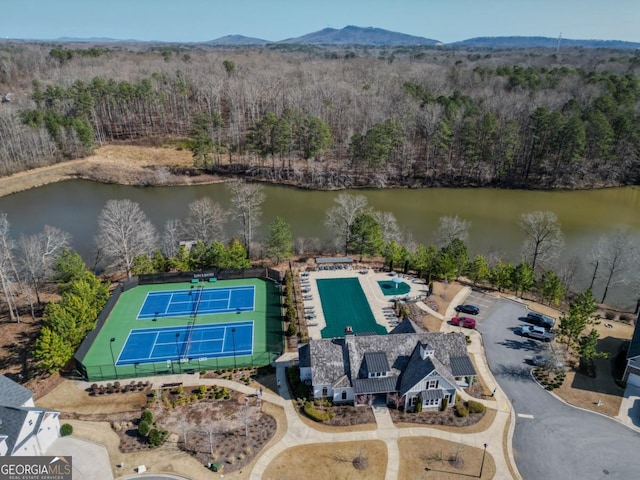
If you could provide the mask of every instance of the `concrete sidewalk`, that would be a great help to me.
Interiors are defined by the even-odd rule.
[[[400,456],[397,439],[415,436],[446,440],[482,449],[487,444],[486,451],[491,454],[496,465],[495,479],[510,480],[514,478],[510,472],[516,472],[516,479],[521,479],[514,461],[511,446],[511,440],[515,423],[515,417],[509,401],[497,384],[487,365],[480,334],[476,331],[469,331],[472,341],[467,350],[473,357],[479,374],[490,389],[495,389],[494,398],[479,400],[489,408],[496,409],[496,416],[491,426],[484,431],[475,433],[458,433],[426,427],[397,428],[392,421],[387,406],[373,406],[374,415],[376,419],[376,429],[365,431],[322,432],[310,427],[300,419],[290,394],[284,366],[277,366],[276,371],[278,390],[277,394],[266,389],[263,393],[263,400],[283,407],[287,423],[287,431],[279,441],[261,453],[253,467],[250,476],[251,480],[258,480],[262,478],[266,469],[271,462],[287,449],[307,444],[381,440],[387,445],[387,469],[385,475],[386,480],[397,480],[400,469]],[[200,373],[138,378],[159,385],[165,383],[181,382],[185,386],[211,385],[215,384],[247,394],[255,394],[255,388],[227,380],[200,378]],[[450,305],[456,305],[464,300],[471,290],[465,287],[452,300]],[[457,327],[453,327],[443,322],[441,331],[458,331]],[[78,387],[85,389],[90,386],[90,382],[76,382]],[[502,449],[506,433],[507,450]],[[448,309],[444,318],[452,316]]]

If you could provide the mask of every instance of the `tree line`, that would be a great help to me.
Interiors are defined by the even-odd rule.
[[[178,138],[178,147],[192,149],[195,169],[263,180],[322,188],[452,185],[486,185],[506,187],[549,188],[634,184],[640,180],[639,63],[630,52],[567,50],[561,57],[543,50],[488,51],[485,55],[455,50],[427,48],[365,49],[312,48],[295,50],[262,48],[225,50],[150,48],[144,51],[98,49],[83,51],[32,45],[18,47],[5,45],[0,66],[0,87],[8,89],[21,84],[17,79],[30,78],[31,87],[22,89],[20,100],[0,106],[0,172],[6,174],[43,164],[82,156],[108,141]]]

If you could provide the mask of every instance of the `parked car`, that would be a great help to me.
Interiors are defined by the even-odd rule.
[[[467,317],[454,317],[450,320],[452,325],[460,326],[466,328],[474,329],[476,327],[476,323],[475,319]]]
[[[555,338],[554,334],[546,331],[543,327],[535,326],[525,325],[520,328],[520,334],[524,337],[540,340],[545,342],[549,342]]]
[[[528,322],[546,329],[549,330],[553,327],[555,323],[554,319],[543,314],[538,312],[529,312],[526,317]]]
[[[464,305],[459,305],[455,307],[455,311],[469,314],[474,315],[478,315],[479,313],[479,309],[477,306],[469,304],[462,304]]]
[[[563,369],[564,365],[562,361],[556,359],[552,355],[546,354],[539,354],[541,355],[536,355],[532,357],[531,362],[534,366],[537,366],[547,368]]]

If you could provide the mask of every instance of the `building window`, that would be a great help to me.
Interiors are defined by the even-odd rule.
[[[342,391],[341,398],[342,400],[346,400],[347,398],[347,393],[346,391]]]
[[[430,380],[428,383],[428,389],[434,389],[438,388],[438,380]]]
[[[415,396],[411,398],[410,404],[411,406],[415,406],[417,402],[418,398],[419,397]]]
[[[31,426],[33,425],[33,420],[29,420],[28,425]]]
[[[322,397],[327,397],[328,393],[328,389],[327,387],[323,387],[322,390]]]

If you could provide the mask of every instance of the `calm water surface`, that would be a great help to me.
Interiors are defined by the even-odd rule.
[[[538,210],[556,212],[567,240],[563,261],[576,256],[586,261],[577,288],[584,288],[591,272],[587,264],[589,252],[600,236],[618,228],[630,231],[640,247],[640,186],[599,190],[550,192],[488,189],[435,189],[347,191],[347,193],[365,195],[373,209],[393,212],[401,226],[412,233],[417,242],[430,244],[440,216],[457,215],[471,222],[469,246],[471,253],[494,251],[502,252],[506,258],[517,262],[524,237],[518,226],[521,214]],[[160,231],[167,219],[184,217],[189,203],[204,196],[209,196],[225,208],[229,208],[228,193],[224,184],[199,186],[143,188],[101,184],[87,181],[73,180],[50,185],[0,198],[0,210],[8,214],[14,237],[41,231],[45,224],[58,227],[73,234],[73,245],[90,264],[93,260],[93,242],[97,225],[97,217],[107,200],[128,198],[139,203]],[[266,198],[259,235],[264,233],[268,224],[278,216],[284,217],[290,224],[295,235],[316,238],[329,243],[332,238],[323,226],[325,213],[340,192],[320,192],[265,185]],[[637,285],[615,288],[610,297],[611,302],[624,306],[633,306],[638,295]],[[227,233],[235,234],[239,226],[230,222]]]

